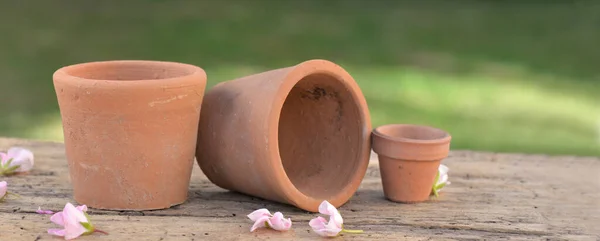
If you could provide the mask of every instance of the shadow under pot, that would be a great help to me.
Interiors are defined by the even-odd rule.
[[[384,194],[386,198],[392,201],[406,203],[414,203],[428,200],[441,162],[449,154],[451,136],[446,132],[442,130],[426,126],[403,124],[393,124],[378,127],[373,132],[373,150],[378,156]]]
[[[207,92],[203,104],[199,127],[197,158],[199,165],[210,181],[222,188],[278,202],[290,204],[307,211],[317,212],[320,203],[326,199],[337,208],[348,201],[358,188],[369,164],[371,123],[366,102],[359,87],[348,73],[338,65],[325,60],[310,60],[291,67],[277,69],[218,84]]]
[[[92,208],[118,210],[147,210],[168,208],[174,205],[183,203],[187,198],[189,185],[193,164],[200,108],[206,84],[206,75],[203,69],[192,65],[170,62],[148,61],[104,61],[78,64],[61,68],[55,72],[53,76],[55,89],[62,119],[66,157],[75,200]]]

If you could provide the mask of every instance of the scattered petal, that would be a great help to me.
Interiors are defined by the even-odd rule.
[[[337,209],[331,204],[327,201],[325,200],[320,204],[319,208],[319,212],[322,214],[329,215],[330,217],[330,222],[332,222],[337,226],[341,228],[342,228],[343,223],[343,219],[341,215]]]
[[[65,226],[64,221],[63,213],[62,211],[54,214],[50,217],[50,220],[54,223],[61,226]]]
[[[290,218],[285,219],[282,213],[280,212],[276,212],[268,221],[270,227],[276,230],[280,231],[284,231],[290,229],[292,223]]]
[[[325,199],[319,206],[319,212],[322,214],[329,215],[330,217],[328,222],[325,218],[319,216],[313,219],[309,222],[309,226],[318,234],[322,236],[329,237],[333,237],[338,235],[342,232],[347,233],[351,233],[355,234],[364,232],[361,230],[349,230],[343,228],[343,219],[337,208],[331,204]]]
[[[8,153],[0,152],[0,163],[1,165],[5,165],[8,160],[10,159],[7,154]]]
[[[333,222],[329,222],[324,218],[320,216],[311,220],[310,219],[309,225],[317,234],[326,237],[333,237],[338,235],[342,230],[342,228],[337,226],[338,225]]]
[[[29,150],[24,148],[18,147],[14,147],[9,149],[7,153],[9,157],[13,158],[13,160],[12,165],[17,165],[21,166],[15,171],[18,172],[25,172],[29,171],[33,168],[34,162],[34,157],[33,153]]]
[[[41,207],[38,207],[38,211],[37,209],[36,213],[41,214],[54,214],[54,212],[50,210],[42,210]]]
[[[65,232],[66,233],[64,229],[49,229],[48,232],[49,234],[57,236],[65,236]]]
[[[446,185],[450,184],[448,181],[448,176],[449,168],[445,165],[441,164],[439,168],[440,176],[440,181],[439,179],[437,185],[439,185],[443,183],[446,183]]]
[[[440,164],[437,175],[436,176],[436,180],[433,187],[432,188],[432,194],[436,196],[437,197],[438,196],[440,191],[446,186],[450,184],[449,177],[448,175],[449,169],[446,165]]]
[[[47,233],[58,236],[63,236],[67,240],[73,239],[85,234],[90,234],[97,231],[94,227],[90,222],[85,211],[87,211],[87,206],[83,205],[76,207],[70,203],[67,203],[62,211],[55,213],[49,218],[52,222],[58,225],[63,226],[63,229],[49,229]],[[40,208],[39,210],[44,211]]]
[[[18,147],[12,147],[5,153],[0,152],[0,175],[9,175],[21,172],[28,172],[33,168],[34,164],[34,157],[33,153],[29,150],[24,148]]]
[[[254,211],[246,216],[254,222],[253,226],[251,227],[250,232],[252,232],[259,228],[266,227],[272,228],[272,229],[280,231],[285,231],[291,228],[292,223],[290,218],[285,219],[281,212],[276,212],[273,216],[267,209],[259,209]]]
[[[77,206],[76,209],[82,212],[87,212],[88,209],[86,205],[79,205],[81,206]]]
[[[318,209],[321,214],[329,215],[329,222],[324,218],[319,216],[313,219],[309,222],[309,226],[318,234],[322,236],[331,237],[337,236],[343,229],[343,219],[337,209],[326,200],[320,204]]]
[[[253,221],[255,221],[262,217],[267,216],[271,216],[271,214],[267,209],[263,208],[254,211],[248,215],[246,216],[249,218]]]
[[[0,181],[0,201],[4,199],[7,194],[7,182],[5,181]]]
[[[266,227],[267,222],[269,219],[269,217],[268,216],[264,216],[255,220],[255,222],[251,228],[250,231],[251,232],[255,231],[256,229]]]

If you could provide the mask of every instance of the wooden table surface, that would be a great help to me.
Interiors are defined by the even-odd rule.
[[[453,151],[443,163],[449,165],[451,185],[444,189],[439,199],[419,204],[400,204],[387,201],[383,195],[377,161],[374,155],[362,185],[352,199],[339,209],[344,218],[346,229],[363,229],[366,233],[340,236],[334,240],[482,240],[514,239],[519,240],[600,240],[600,159],[596,157],[580,157],[486,153],[467,151]],[[97,228],[107,231],[109,235],[95,234],[81,237],[76,240],[249,240],[260,239],[283,240],[316,240],[321,239],[308,227],[308,221],[317,215],[293,207],[223,190],[210,183],[196,164],[191,182],[189,200],[185,203],[167,210],[126,212],[108,211],[91,209],[89,213]],[[0,204],[0,240],[62,240],[47,234],[47,228],[58,228],[49,219],[49,215],[35,214],[36,209],[40,206],[45,209],[62,210],[66,202],[74,202],[62,143],[43,142],[14,139],[0,138],[0,150],[4,151],[12,146],[23,146],[33,151],[36,157],[34,170],[29,174],[0,178],[9,182],[10,190],[21,195],[20,199],[10,199]],[[254,210],[264,207],[272,211],[279,211],[292,218],[293,224],[291,231],[283,232],[263,229],[250,233],[251,221],[245,216]]]

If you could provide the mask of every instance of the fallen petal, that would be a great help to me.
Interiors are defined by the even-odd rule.
[[[42,210],[41,207],[38,207],[38,210],[36,210],[36,213],[41,214],[54,214],[54,212],[50,210]]]
[[[336,208],[327,201],[325,199],[319,206],[318,211],[322,214],[328,215],[332,215],[336,212],[337,212]]]
[[[94,227],[89,221],[84,211],[87,210],[87,206],[83,205],[75,207],[72,203],[67,203],[62,211],[55,213],[49,219],[54,223],[58,225],[63,226],[63,229],[52,229],[48,230],[48,232],[55,235],[62,236],[67,240],[73,239],[85,234],[89,234],[95,231]],[[53,211],[47,210],[41,210],[41,206],[38,210],[38,213],[47,213]]]
[[[449,180],[448,182],[449,177],[448,172],[449,172],[449,168],[446,166],[442,164],[441,163],[438,170],[439,174],[439,177],[437,182],[435,185],[436,189],[435,191],[436,193],[440,191],[446,186],[450,184]]]
[[[52,235],[59,236],[65,236],[66,230],[64,229],[48,229],[48,233]]]
[[[83,213],[83,211],[76,208],[73,204],[69,203],[67,203],[65,207],[63,212],[63,216],[67,219],[71,218],[78,223],[82,223],[81,222],[87,223],[88,222],[87,218]],[[83,206],[82,209],[84,208]]]
[[[0,152],[0,164],[3,165],[10,159],[6,153],[2,152]]]
[[[18,166],[20,167],[14,171],[16,172],[25,172],[29,171],[33,168],[34,162],[34,157],[33,153],[29,150],[24,148],[18,147],[13,147],[9,149],[7,153],[8,157],[13,159],[11,166]]]
[[[248,215],[246,216],[253,221],[255,221],[260,218],[266,216],[270,217],[271,215],[271,214],[267,209],[263,208],[254,211]]]
[[[50,220],[54,223],[61,226],[64,226],[64,221],[63,212],[61,211],[56,213],[50,217]]]
[[[255,222],[253,226],[251,227],[250,232],[252,232],[257,229],[260,228],[265,227],[265,223],[269,221],[269,217],[267,216],[262,216],[255,220]]]
[[[284,217],[282,213],[280,212],[276,212],[269,220],[269,224],[274,230],[283,231],[287,230],[291,228],[292,223],[290,218],[286,219]]]
[[[319,208],[319,212],[323,214],[330,215],[330,222],[336,223],[334,224],[341,229],[341,228],[343,224],[343,219],[341,215],[337,209],[331,204],[327,201],[325,200],[320,204]]]
[[[5,181],[0,181],[0,199],[2,199],[7,193],[7,182]]]
[[[334,222],[327,222],[327,220],[321,217],[319,217],[312,219],[309,223],[309,224],[312,228],[314,232],[321,236],[328,237],[333,237],[338,235],[342,230],[342,228],[338,227],[337,226]]]
[[[82,224],[81,217],[78,216],[80,215],[73,215],[72,213],[69,215],[65,213],[69,213],[72,211],[64,210],[65,214],[63,214],[66,234],[65,232],[65,239],[68,239],[67,240],[76,238],[82,235],[88,231]],[[72,208],[75,209],[75,207]]]
[[[319,217],[311,219],[309,223],[309,226],[314,229],[323,229],[326,227],[327,221],[325,218],[319,216]]]
[[[440,175],[444,175],[448,173],[449,171],[449,167],[445,166],[447,165],[441,164],[440,163],[439,169]]]
[[[77,206],[76,209],[83,212],[86,212],[88,209],[86,205],[79,205],[81,206]]]

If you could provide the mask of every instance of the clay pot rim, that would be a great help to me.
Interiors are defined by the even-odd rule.
[[[141,86],[170,85],[179,84],[177,83],[185,84],[190,77],[199,77],[205,84],[207,80],[206,72],[201,67],[184,63],[167,61],[145,60],[108,60],[104,61],[94,61],[74,64],[62,67],[54,72],[53,77],[54,81],[60,81],[66,83],[76,83],[82,86],[89,86],[100,87],[103,85],[119,85],[120,88],[129,86],[137,88]],[[147,65],[145,64],[161,65],[169,69],[185,69],[190,72],[187,74],[166,78],[150,79],[117,80],[111,79],[85,78],[71,73],[74,69],[84,66],[97,65],[108,65],[111,64],[132,64]]]
[[[373,134],[378,137],[383,139],[395,142],[405,143],[428,144],[445,144],[451,142],[451,135],[447,132],[441,129],[429,126],[422,125],[408,124],[388,124],[377,127],[373,130]],[[444,134],[441,138],[431,139],[419,139],[404,137],[397,136],[393,136],[386,134],[386,130],[399,129],[411,129],[416,128],[425,129],[429,131],[436,132],[441,132]],[[378,138],[375,138],[374,141],[377,141]]]
[[[269,118],[269,125],[273,127],[268,135],[269,140],[278,140],[279,130],[279,117],[286,99],[294,86],[304,78],[314,74],[324,74],[333,77],[349,89],[348,91],[351,95],[354,104],[358,106],[359,114],[363,124],[363,131],[362,135],[363,141],[359,142],[360,151],[355,158],[361,162],[356,163],[358,171],[353,174],[352,181],[342,189],[338,190],[335,194],[326,200],[335,206],[340,206],[346,202],[355,193],[366,174],[369,162],[370,152],[371,121],[366,100],[362,94],[362,92],[352,76],[340,66],[328,60],[314,59],[302,62],[294,66],[292,70],[288,73],[278,91]],[[277,180],[276,182],[280,187],[288,201],[303,209],[317,212],[319,204],[324,200],[312,198],[306,195],[297,188],[287,175],[287,173],[283,165],[279,148],[279,141],[270,144],[276,151],[271,153],[272,166]],[[289,200],[289,197],[299,197],[298,200]]]

